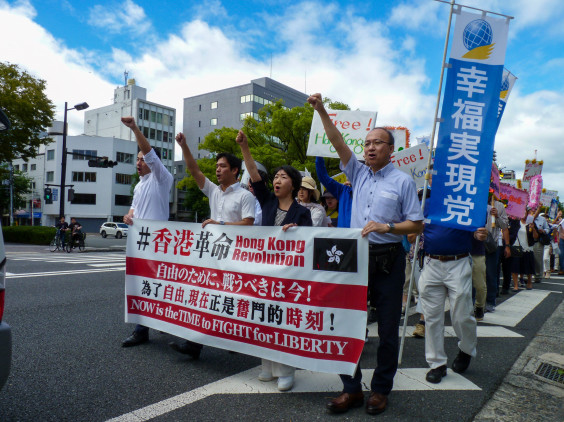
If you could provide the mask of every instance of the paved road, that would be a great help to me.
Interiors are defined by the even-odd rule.
[[[175,337],[151,330],[151,343],[125,350],[119,344],[133,329],[124,323],[124,273],[125,257],[123,252],[77,253],[49,253],[41,248],[8,245],[8,271],[5,318],[13,328],[14,355],[12,373],[0,395],[0,421],[60,421],[149,420],[161,421],[182,420],[214,421],[219,420],[264,420],[309,421],[336,418],[340,420],[369,420],[361,407],[341,416],[327,415],[323,404],[341,388],[337,376],[298,371],[294,391],[280,394],[273,384],[256,381],[260,359],[213,348],[205,348],[199,361],[194,361],[169,349],[167,345]],[[434,420],[471,420],[494,391],[518,356],[563,299],[564,278],[553,277],[531,290],[507,296],[494,314],[488,314],[479,327],[478,356],[463,377],[452,372],[437,386],[427,384],[423,379],[427,368],[424,357],[424,340],[407,338],[404,357],[388,410],[378,419],[419,421]],[[361,360],[363,368],[374,368],[377,341],[375,327],[370,326],[371,337]],[[455,337],[446,337],[446,348],[452,362],[457,350]],[[414,314],[408,321],[410,327],[417,322]]]

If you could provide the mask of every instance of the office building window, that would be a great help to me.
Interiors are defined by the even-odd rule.
[[[156,135],[156,130],[154,128],[150,128],[149,133],[149,138],[151,139],[155,139]]]
[[[210,126],[217,126],[217,118],[213,118],[211,119],[210,120]]]
[[[73,149],[73,154],[72,159],[75,160],[88,160],[93,158],[97,156],[97,150],[79,150]]]
[[[126,174],[116,173],[115,178],[116,183],[120,184],[131,185],[132,181],[132,177],[130,174]]]
[[[46,172],[46,181],[49,182],[53,182],[54,180],[54,173],[53,171],[50,171]]]
[[[31,171],[36,171],[36,164],[31,164]]]
[[[126,164],[132,164],[134,163],[133,158],[134,157],[133,154],[122,152],[117,152],[116,155],[116,161],[119,162]]]
[[[162,132],[161,130],[157,130],[156,140],[161,141],[162,139]]]
[[[127,195],[115,195],[115,205],[118,206],[130,206],[132,201],[132,200],[131,196]]]
[[[150,111],[146,109],[144,109],[143,112],[143,119],[147,121],[151,120],[150,119]]]
[[[139,119],[143,119],[143,109],[140,108],[139,110],[138,117]]]
[[[51,150],[47,150],[47,160],[54,160],[55,156],[55,150],[53,149],[49,149]]]
[[[169,140],[168,134],[169,135],[167,131],[163,131],[163,142],[170,142],[168,141],[172,142],[172,138]]]
[[[156,122],[156,113],[155,111],[151,111],[150,114],[151,118],[150,119],[151,122]]]
[[[96,181],[96,172],[72,172],[72,181],[75,182],[91,182],[95,183]]]
[[[15,165],[13,166],[14,170],[14,171],[18,171],[20,170],[20,166],[19,165]]]
[[[143,133],[146,138],[150,137],[149,136],[149,128],[147,127],[143,127]]]
[[[23,172],[27,172],[28,170],[28,164],[24,163],[23,165],[22,163],[22,170]]]
[[[199,107],[199,111],[202,111],[202,106],[200,103]]]
[[[162,122],[163,126],[169,126],[170,124],[170,119],[169,115],[164,114],[162,117]]]
[[[74,192],[74,198],[72,202],[73,204],[94,205],[96,204],[96,194],[90,194],[78,193]]]
[[[216,101],[212,102],[211,103],[211,107],[209,108],[213,109],[217,109],[218,107],[218,102]]]

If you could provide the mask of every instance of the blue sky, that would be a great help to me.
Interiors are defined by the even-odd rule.
[[[138,85],[147,88],[149,100],[175,107],[182,117],[182,98],[248,82],[252,79],[269,75],[272,56],[272,77],[301,91],[318,92],[349,104],[353,109],[378,110],[378,124],[407,126],[415,137],[430,133],[439,78],[449,6],[432,0],[332,1],[170,1],[42,0],[0,1],[1,60],[16,63],[34,75],[47,81],[47,93],[56,105],[60,119],[65,100],[71,104],[86,101],[94,108],[111,103],[114,87],[123,83],[123,71],[127,69]],[[561,0],[466,0],[463,4],[512,16],[505,66],[519,78],[511,94],[496,140],[498,162],[522,175],[525,159],[532,159],[536,148],[538,159],[544,160],[545,187],[564,193],[564,161],[560,152],[564,134],[561,122],[564,111],[562,75],[564,68],[564,4]],[[82,133],[82,113],[69,113],[71,135]],[[179,117],[177,130],[181,130],[182,121]]]

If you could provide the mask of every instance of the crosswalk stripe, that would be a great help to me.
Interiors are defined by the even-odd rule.
[[[508,329],[503,327],[491,326],[485,326],[477,325],[477,337],[488,338],[498,337],[507,338],[518,338],[523,336]],[[371,324],[366,327],[369,329],[368,337],[378,337],[377,328],[377,324]],[[445,326],[444,329],[444,337],[457,337],[452,326]],[[411,326],[407,326],[406,336],[410,338],[415,327]],[[488,313],[485,317],[486,318],[493,314]],[[400,337],[403,329],[400,326]]]
[[[262,382],[256,379],[261,367],[256,367],[248,370],[164,400],[109,420],[108,422],[120,422],[146,420],[158,417],[210,396],[220,394],[281,394],[323,392],[339,394],[342,390],[342,383],[337,375],[301,370],[297,370],[295,376],[295,384],[290,392],[283,393],[278,391],[276,387],[276,382]],[[425,379],[425,374],[430,370],[427,368],[399,368],[394,379],[394,391],[410,391],[457,390],[481,391],[479,387],[459,374],[449,371],[447,376],[438,384],[428,383]],[[363,369],[363,385],[370,385],[373,369]]]
[[[92,273],[99,272],[121,271],[125,271],[125,266],[120,267],[108,268],[92,268],[81,270],[59,271],[51,272],[29,273],[7,273],[6,277],[7,279],[24,278],[36,277],[55,276],[74,274]]]
[[[513,296],[497,306],[494,313],[488,313],[488,318],[485,318],[483,322],[489,324],[493,324],[505,326],[514,327],[520,323],[523,318],[524,318],[550,294],[550,291],[537,289],[533,290],[524,290]]]

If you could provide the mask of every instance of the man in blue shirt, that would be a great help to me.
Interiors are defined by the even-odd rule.
[[[377,414],[385,411],[388,401],[387,397],[392,389],[394,376],[397,370],[399,347],[399,329],[405,266],[405,254],[401,243],[403,235],[421,232],[423,217],[418,200],[415,182],[406,174],[395,168],[389,160],[395,148],[393,134],[384,128],[375,128],[367,134],[364,146],[365,165],[358,161],[331,120],[323,104],[321,94],[314,94],[307,99],[319,114],[327,136],[341,159],[341,167],[353,185],[353,197],[351,219],[351,228],[362,228],[362,236],[368,236],[370,244],[369,267],[369,286],[371,298],[371,306],[376,308],[379,339],[376,367],[371,382],[371,393],[366,404],[366,413]],[[353,407],[361,406],[364,401],[361,382],[362,376],[358,365],[354,376],[340,375],[344,385],[342,394],[328,403],[326,408],[335,413],[344,412]]]
[[[426,376],[426,381],[438,384],[447,373],[447,358],[444,348],[444,306],[448,295],[453,329],[459,339],[459,352],[453,363],[452,368],[457,374],[466,371],[472,357],[476,355],[477,336],[476,331],[476,321],[473,315],[472,292],[472,266],[470,254],[472,250],[472,238],[483,242],[487,236],[486,227],[480,228],[475,232],[471,232],[432,224],[425,224],[424,234],[425,238],[425,263],[419,281],[420,301],[426,321],[426,330],[425,343],[426,359],[431,369]]]

